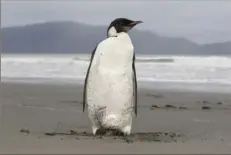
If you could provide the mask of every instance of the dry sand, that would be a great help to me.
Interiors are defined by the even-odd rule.
[[[0,153],[92,153],[182,153],[220,153],[218,154],[231,153],[231,94],[182,91],[158,89],[139,89],[139,101],[138,116],[134,118],[132,135],[126,138],[113,136],[92,137],[90,123],[87,117],[87,113],[82,113],[82,86],[73,84],[65,84],[61,85],[49,84],[1,83],[1,103],[2,109],[1,114]]]

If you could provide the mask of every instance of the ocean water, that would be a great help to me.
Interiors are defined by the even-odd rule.
[[[211,83],[229,85],[231,85],[231,57],[205,56],[200,57],[194,56],[171,56],[149,55],[137,55],[136,65],[137,73],[137,77],[139,82],[165,82],[188,83],[203,83],[201,84]],[[9,78],[22,78],[29,79],[27,78],[46,79],[58,79],[80,81],[84,80],[89,62],[90,55],[76,55],[72,54],[62,55],[61,54],[55,55],[25,55],[2,55],[1,60],[1,77],[5,79]]]

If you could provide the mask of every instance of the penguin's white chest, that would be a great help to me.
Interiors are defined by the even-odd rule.
[[[131,41],[129,36],[126,34],[121,34],[120,36],[114,37],[109,38],[99,44],[99,45],[96,52],[98,56],[98,64],[100,68],[105,69],[110,69],[108,70],[114,69],[114,72],[118,72],[123,70],[127,68],[127,67],[131,67],[132,63],[133,54],[134,48]]]
[[[98,46],[95,53],[90,70],[89,75],[87,90],[87,99],[88,107],[91,119],[95,119],[92,117],[98,114],[101,108],[102,110],[102,117],[91,121],[97,121],[104,126],[110,127],[112,126],[116,127],[121,128],[132,122],[131,121],[133,104],[133,71],[132,67],[133,57],[134,48],[131,41],[129,37],[125,32],[116,37],[111,37],[101,42]]]

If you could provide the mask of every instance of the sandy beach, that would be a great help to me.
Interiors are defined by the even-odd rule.
[[[135,154],[142,153],[192,153],[212,153],[227,154],[231,152],[231,97],[230,93],[225,93],[198,91],[167,89],[161,89],[153,87],[152,89],[144,88],[139,88],[138,107],[138,116],[134,118],[132,135],[126,138],[122,137],[109,136],[95,137],[91,136],[91,127],[87,116],[87,112],[82,113],[82,85],[69,83],[63,84],[35,83],[2,82],[0,86],[1,92],[1,112],[0,153],[84,153],[131,153]]]

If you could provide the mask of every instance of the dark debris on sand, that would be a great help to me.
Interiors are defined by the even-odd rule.
[[[213,109],[211,107],[207,106],[202,106],[201,108],[204,110],[208,110]]]
[[[180,105],[179,109],[189,109],[187,107],[181,106]]]
[[[220,105],[224,104],[221,102],[216,103],[219,105]]]
[[[52,132],[50,133],[46,133],[43,135],[50,136],[54,136],[58,133]]]
[[[156,105],[152,105],[151,108],[152,109],[158,108],[160,107]]]
[[[174,109],[178,107],[171,105],[169,105],[168,104],[164,106],[167,108],[174,108]]]
[[[162,107],[157,105],[153,105],[151,106],[151,110],[158,109],[185,109],[183,110],[189,109],[189,108],[182,106],[178,107],[168,104],[164,106],[162,106]]]
[[[210,102],[205,100],[201,102],[204,104],[213,104],[222,105],[224,103],[222,102],[216,102],[218,103]]]
[[[21,134],[22,133],[26,133],[29,134],[30,132],[30,130],[26,129],[22,129],[24,128],[20,129]]]

